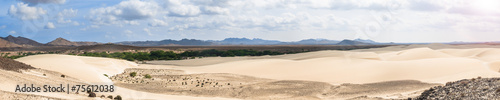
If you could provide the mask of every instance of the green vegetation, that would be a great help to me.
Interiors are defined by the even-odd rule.
[[[21,52],[18,52],[18,55],[15,55],[9,56],[10,53],[4,53],[6,54],[2,53],[2,56],[5,58],[15,59],[31,55],[43,54],[47,54],[46,53],[38,52],[34,53],[30,52],[25,53]]]
[[[124,59],[130,61],[138,61],[161,60],[173,60],[192,59],[206,57],[223,57],[246,56],[251,56],[274,55],[281,55],[286,53],[264,50],[266,51],[249,50],[245,49],[239,50],[228,50],[224,51],[220,50],[210,49],[209,50],[195,51],[186,51],[182,53],[175,53],[172,51],[167,51],[159,50],[147,52],[116,52],[112,53],[106,52],[89,52],[77,53],[73,52],[67,54],[70,55],[86,56],[99,57],[104,57],[111,58]],[[61,54],[63,53],[58,51],[56,52],[18,52],[17,55],[12,55],[9,53],[0,53],[0,57],[15,59],[31,55],[44,54]],[[298,52],[287,52],[290,53],[300,53]],[[305,52],[307,51],[302,51]]]
[[[132,77],[134,77],[138,74],[135,72],[131,72],[130,75]]]
[[[147,74],[143,77],[148,78],[150,78],[148,79],[152,78],[152,76],[148,74]]]
[[[139,61],[156,60],[178,60],[190,58],[193,59],[197,57],[210,57],[219,56],[224,57],[245,56],[252,56],[273,55],[280,55],[285,54],[280,52],[276,52],[265,50],[267,51],[246,50],[247,49],[239,50],[231,50],[223,51],[212,49],[209,50],[197,51],[186,51],[182,53],[175,53],[172,51],[164,51],[160,50],[147,52],[134,52],[136,53],[128,52],[116,52],[112,53],[102,52],[84,52],[83,54],[79,54],[79,56],[105,57],[123,59],[131,61],[135,61],[135,60]]]
[[[59,54],[63,53],[59,51],[54,52],[50,51],[51,52],[17,52],[17,55],[14,55],[8,56],[12,53],[0,53],[0,57],[8,58],[13,59],[15,59],[27,56],[41,54]],[[71,52],[70,55],[72,54]]]

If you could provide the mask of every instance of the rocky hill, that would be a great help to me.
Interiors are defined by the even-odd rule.
[[[78,46],[78,44],[74,42],[72,42],[63,38],[58,38],[54,40],[46,44],[49,44],[47,45],[62,46]]]
[[[469,79],[465,79],[453,82],[449,82],[444,86],[439,86],[433,87],[428,90],[424,91],[420,96],[415,99],[420,100],[495,100],[500,99],[500,78],[482,78],[478,77],[478,78]]]
[[[3,39],[0,39],[0,48],[3,47],[22,47],[22,46],[8,41]]]
[[[47,45],[58,46],[78,46],[91,45],[95,45],[99,43],[95,42],[74,42],[67,40],[63,38],[58,38],[48,43],[47,44]]]
[[[3,39],[16,44],[24,46],[44,46],[44,44],[38,42],[30,39],[28,38],[17,36],[19,37],[15,37],[11,35],[10,35],[6,37],[1,38]]]

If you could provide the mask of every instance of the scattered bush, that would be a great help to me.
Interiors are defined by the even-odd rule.
[[[104,76],[109,77],[107,74],[103,74]]]
[[[62,78],[65,78],[65,75],[61,75]]]
[[[113,99],[116,100],[122,100],[121,96],[119,95],[118,95]]]
[[[107,97],[107,98],[112,99],[114,98],[112,97],[114,96],[110,95],[108,96]]]
[[[138,74],[135,72],[131,72],[130,75],[132,77],[134,77]]]
[[[143,77],[148,78],[152,78],[151,75],[147,74]]]

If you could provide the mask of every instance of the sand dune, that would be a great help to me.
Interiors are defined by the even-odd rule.
[[[432,83],[443,83],[460,79],[478,77],[498,77],[500,74],[497,72],[500,68],[500,64],[495,61],[500,60],[500,49],[492,48],[470,49],[448,49],[436,50],[429,48],[415,48],[406,50],[381,53],[369,52],[339,51],[322,51],[306,53],[267,57],[247,59],[203,66],[193,67],[174,67],[178,69],[193,73],[232,73],[273,79],[286,80],[305,80],[326,82],[334,84],[347,83],[367,83],[388,81],[395,80],[417,80]],[[196,63],[194,62],[184,61],[184,63]],[[218,58],[209,58],[212,60]]]
[[[41,84],[66,84],[71,83],[76,84],[79,82],[85,82],[96,85],[109,84],[114,84],[107,78],[103,74],[111,75],[120,74],[127,68],[133,68],[137,67],[137,64],[123,60],[112,59],[110,58],[86,57],[66,55],[45,54],[47,55],[38,55],[21,58],[16,60],[33,66],[37,68],[60,72],[61,74],[52,75],[45,72],[48,76],[41,75],[39,71],[33,70],[21,73],[10,72],[1,70],[0,71],[4,73],[0,78],[3,80],[0,84],[2,84],[0,90],[13,94],[16,84],[24,84],[31,83],[40,85]],[[206,97],[199,97],[185,96],[171,95],[159,94],[133,90],[117,86],[115,92],[107,93],[97,93],[97,95],[121,95],[125,100],[136,99],[151,99],[158,100],[162,99],[177,100],[235,100],[230,98]],[[80,95],[60,93],[26,93],[28,94],[32,94],[63,99],[92,99],[87,97],[85,93]],[[62,74],[69,76],[65,78],[61,78],[59,75]],[[16,93],[24,97],[25,93]],[[49,75],[52,79],[47,79]],[[80,85],[85,83],[79,83]],[[16,77],[18,78],[11,78]]]
[[[16,60],[33,66],[37,68],[60,72],[63,74],[77,78],[87,82],[103,84],[112,84],[110,80],[102,74],[113,75],[122,73],[124,69],[128,68],[137,67],[137,64],[123,60],[113,59],[109,58],[87,57],[65,55],[47,54],[42,55],[37,55],[16,59]]]

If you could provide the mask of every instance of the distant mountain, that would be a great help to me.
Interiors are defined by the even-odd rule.
[[[166,39],[168,40],[154,41],[133,41],[119,42],[115,44],[119,44],[125,45],[140,46],[158,46],[175,45],[212,45],[213,43],[211,42],[199,40],[193,39],[188,39],[176,40]]]
[[[214,41],[216,44],[221,45],[270,45],[282,43],[281,41],[271,40],[265,40],[257,38],[252,39],[244,38],[227,38],[221,41]]]
[[[357,41],[351,40],[346,40],[348,39],[344,40],[336,44],[337,45],[370,45],[372,44]]]
[[[366,39],[358,39],[360,38],[356,39],[353,41],[364,42],[362,43],[376,44],[381,44],[379,43],[368,39],[364,40]]]
[[[297,42],[291,42],[288,44],[293,44],[308,45],[333,45],[339,43],[340,41],[333,40],[321,39],[304,39],[306,40],[302,40]]]
[[[189,39],[173,40],[169,39],[158,41],[130,41],[118,42],[114,44],[137,46],[166,46],[179,45],[194,46],[217,45],[361,45],[382,44],[389,44],[387,43],[380,43],[370,40],[357,39],[353,40],[345,40],[341,41],[324,39],[307,39],[299,41],[293,42],[285,42],[274,40],[267,40],[256,38],[252,39],[244,38],[227,38],[223,40],[203,40]],[[21,36],[15,37],[10,35],[6,37],[0,37],[0,47],[20,47],[43,46],[79,46],[96,45],[102,43],[94,42],[74,42],[60,37],[48,43],[44,44],[38,42],[24,37],[19,37]]]
[[[11,35],[8,36],[1,39],[3,39],[16,44],[24,46],[44,46],[44,44],[38,42],[27,38],[18,36],[19,37],[15,37]]]
[[[100,43],[94,42],[73,42],[60,37],[48,43],[47,44],[47,45],[56,46],[76,46],[91,45],[95,45]]]
[[[0,39],[0,47],[22,47],[22,46],[8,41],[3,39]]]
[[[117,42],[116,44],[126,45],[139,46],[156,46],[175,45],[335,45],[340,43],[341,41],[332,40],[324,39],[307,39],[295,42],[283,42],[275,40],[267,40],[256,38],[252,39],[244,38],[227,38],[223,40],[205,40],[207,41],[201,40],[192,39],[172,40],[170,39],[158,41],[133,41]],[[351,43],[342,43],[340,44],[347,45],[352,44],[356,45],[361,44],[375,44],[376,42],[370,40],[366,40],[356,39],[355,41],[351,40],[349,40],[353,42]],[[369,42],[370,43],[365,43],[365,42]]]

